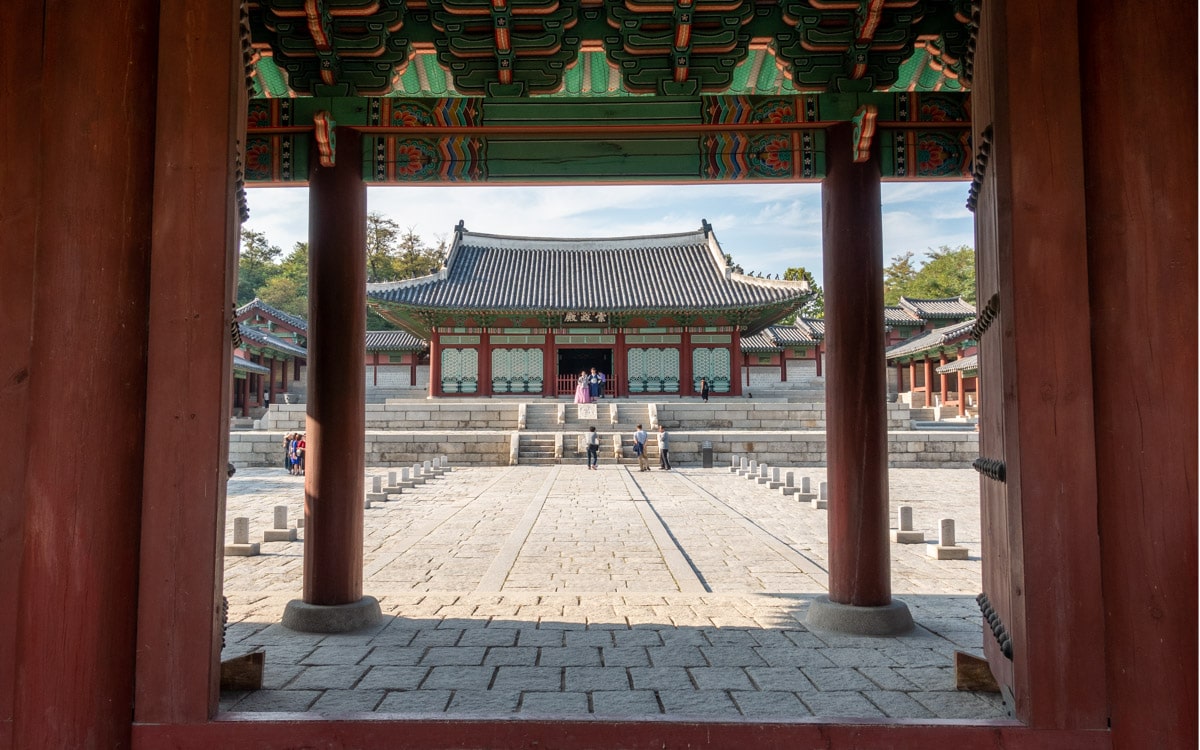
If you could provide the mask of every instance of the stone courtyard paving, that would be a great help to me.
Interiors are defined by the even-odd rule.
[[[954,690],[953,651],[982,654],[982,624],[974,598],[981,586],[978,476],[973,470],[891,469],[892,519],[899,504],[913,505],[915,524],[933,542],[940,518],[956,519],[958,542],[972,551],[966,561],[937,561],[927,557],[925,545],[891,545],[893,593],[908,604],[918,627],[901,638],[860,637],[808,631],[803,622],[811,596],[827,591],[826,513],[722,468],[641,473],[609,463],[593,473],[580,466],[462,467],[365,510],[364,592],[379,599],[385,618],[366,631],[334,635],[296,633],[279,624],[286,602],[302,595],[302,541],[263,543],[258,557],[225,557],[225,591],[230,607],[224,659],[258,649],[267,651],[263,690],[221,694],[221,708],[228,711],[487,716],[788,720],[810,717],[994,719],[1006,715],[999,696]],[[303,511],[303,480],[278,469],[242,469],[229,483],[226,540],[232,540],[233,517],[250,517],[252,542],[271,526],[274,505],[287,505],[292,526]],[[795,469],[816,487],[825,469]]]

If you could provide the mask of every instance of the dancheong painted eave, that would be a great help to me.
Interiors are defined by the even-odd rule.
[[[776,318],[801,306],[810,294],[806,282],[751,277],[730,270],[710,225],[705,222],[698,231],[635,237],[589,238],[516,237],[473,232],[459,226],[445,265],[436,274],[402,281],[367,285],[369,301],[383,312],[408,313],[404,316],[470,312],[539,315],[574,312],[622,314],[676,313],[683,311],[734,313],[757,324],[760,315]]]

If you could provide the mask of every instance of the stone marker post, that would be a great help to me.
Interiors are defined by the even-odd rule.
[[[956,545],[954,520],[949,518],[940,520],[939,537],[938,544],[927,545],[927,553],[929,557],[940,560],[964,560],[968,558],[969,554],[968,548]]]
[[[903,544],[915,544],[924,542],[924,533],[913,530],[913,506],[903,505],[898,508],[898,529],[892,531],[890,535],[892,542]]]
[[[233,527],[233,544],[225,544],[224,555],[229,556],[257,556],[260,552],[259,543],[249,543],[249,517],[235,517]]]
[[[288,529],[288,510],[286,505],[276,505],[273,509],[273,528],[264,530],[263,542],[287,542],[296,541],[297,537],[296,529]]]

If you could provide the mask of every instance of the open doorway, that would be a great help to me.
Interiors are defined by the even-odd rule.
[[[612,374],[613,353],[612,349],[596,348],[598,349],[559,349],[558,354],[557,371],[560,376],[577,375],[583,371],[589,371],[593,368],[609,376]]]

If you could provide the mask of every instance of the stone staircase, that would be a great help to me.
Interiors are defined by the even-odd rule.
[[[519,463],[524,465],[537,464],[555,464],[559,462],[555,455],[555,447],[556,433],[522,433],[519,438],[518,457]]]

